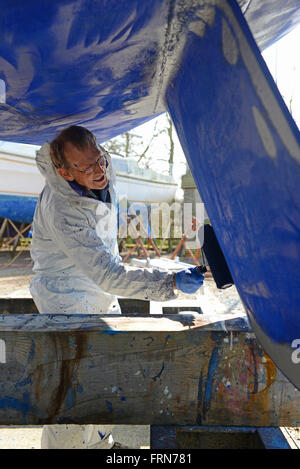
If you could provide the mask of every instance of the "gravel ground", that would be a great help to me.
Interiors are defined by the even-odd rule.
[[[183,304],[187,306],[199,305],[204,313],[241,314],[244,309],[235,286],[222,290],[216,289],[213,279],[207,276],[204,287],[196,296],[186,295],[181,295],[180,299],[176,300],[176,304]],[[29,287],[30,281],[33,275],[32,270],[32,264],[29,251],[22,252],[12,265],[7,266],[11,261],[11,256],[6,252],[1,251],[0,254],[0,296],[5,297],[30,297]],[[0,449],[39,449],[42,427],[38,426],[15,427],[15,426],[8,427],[0,426]],[[149,426],[127,426],[126,433],[134,443],[132,447],[139,448],[149,448]],[[300,449],[300,428],[294,428],[288,427],[288,431]],[[175,302],[166,302],[164,305],[172,306]],[[154,309],[158,312],[157,308],[160,303],[155,303]],[[119,435],[122,441],[122,431]]]

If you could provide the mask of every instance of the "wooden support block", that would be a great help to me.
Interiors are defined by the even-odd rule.
[[[299,449],[298,445],[289,433],[288,430],[283,427],[277,428],[257,428],[257,432],[260,438],[264,445],[264,449]]]
[[[39,313],[33,299],[29,297],[30,298],[0,298],[0,314],[37,314]],[[141,316],[150,314],[150,301],[127,298],[119,298],[120,307],[123,315],[137,315]],[[185,306],[181,305],[166,306],[161,306],[161,310],[164,315],[177,314],[181,312],[195,312],[200,314],[204,314],[200,306],[191,306],[189,305]],[[159,304],[163,305],[163,303]]]
[[[185,312],[194,312],[199,314],[203,314],[203,312],[200,306],[170,306],[166,307],[162,307],[162,313],[168,315],[173,314],[177,314]]]
[[[146,314],[146,315],[150,314],[150,301],[142,300],[127,298],[119,298],[118,301],[123,315],[139,314],[140,315]]]
[[[178,446],[178,448],[187,449],[264,449],[263,443],[259,436],[256,428],[252,427],[199,427],[191,429],[187,428],[179,428],[176,432],[175,438]]]
[[[263,427],[259,428],[255,427],[237,427],[203,426],[199,427],[179,426],[151,426],[151,449],[247,449],[292,449],[296,448],[295,444],[287,433],[284,428],[272,427]]]
[[[38,314],[38,310],[32,298],[0,298],[0,314]],[[119,302],[121,310],[123,315],[139,314],[141,315],[146,314],[150,314],[150,301],[134,299],[123,298],[119,298]]]
[[[33,425],[57,423],[92,424],[101,423],[172,425],[296,426],[300,426],[300,393],[285,378],[259,346],[244,315],[183,315],[135,317],[101,315],[0,315],[0,425]]]
[[[32,298],[0,298],[0,314],[38,314],[37,308]]]

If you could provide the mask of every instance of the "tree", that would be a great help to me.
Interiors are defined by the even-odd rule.
[[[126,158],[131,156],[138,157],[138,153],[136,151],[136,147],[138,143],[137,140],[142,138],[141,136],[134,133],[134,131],[129,131],[125,133],[113,138],[114,139],[109,140],[104,143],[105,148],[111,153],[116,155],[121,156]]]
[[[181,153],[181,164],[185,160],[180,146],[176,141],[173,123],[168,113],[166,113],[149,122],[114,138],[104,143],[104,147],[113,154],[125,157],[134,157],[142,167],[155,169],[159,161],[159,171],[172,175],[175,156],[175,152]]]

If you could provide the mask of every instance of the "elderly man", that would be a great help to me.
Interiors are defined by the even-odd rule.
[[[51,143],[45,143],[37,154],[36,160],[38,168],[47,181],[40,196],[34,216],[31,255],[34,261],[34,269],[35,275],[31,283],[30,291],[40,313],[47,314],[83,314],[121,314],[117,296],[158,301],[169,300],[176,297],[174,289],[179,289],[186,293],[194,293],[203,283],[204,277],[194,268],[174,274],[150,269],[133,268],[123,264],[118,252],[117,235],[116,200],[113,171],[110,156],[98,143],[94,135],[84,127],[72,126],[62,131]],[[42,448],[111,448],[114,444],[111,433],[113,426],[97,426],[93,425],[75,426],[60,425],[44,427],[42,439]]]

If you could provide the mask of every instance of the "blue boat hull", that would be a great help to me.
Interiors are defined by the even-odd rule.
[[[0,50],[0,139],[38,145],[53,138],[59,130],[70,124],[81,123],[93,131],[102,142],[145,122],[165,110],[164,92],[168,81],[175,67],[187,34],[197,23],[206,22],[217,1],[167,0],[121,0],[100,1],[78,0],[44,0],[40,2],[29,0],[25,2],[0,0],[1,13],[0,22],[1,35]],[[260,47],[264,48],[286,33],[300,20],[299,0],[239,0],[240,5]]]
[[[239,293],[257,336],[274,361],[296,386],[300,389],[300,279],[299,270],[300,248],[300,144],[299,132],[282,99],[239,10],[235,5],[224,2],[223,8],[217,8],[214,22],[203,38],[191,32],[186,43],[178,69],[169,86],[166,94],[168,106],[191,170],[222,249],[226,258]]]
[[[0,194],[0,216],[3,218],[8,218],[14,221],[28,223],[28,224],[32,222],[35,209],[38,197],[21,196],[7,195]]]

